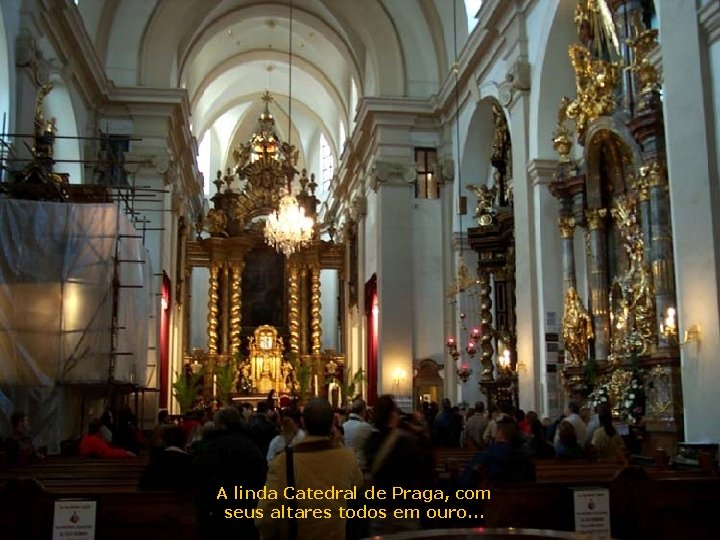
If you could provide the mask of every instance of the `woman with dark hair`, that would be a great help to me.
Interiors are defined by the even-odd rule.
[[[600,412],[598,418],[601,426],[597,428],[592,435],[591,444],[594,448],[599,460],[616,460],[622,463],[627,462],[624,452],[624,444],[622,439],[612,424],[612,416],[610,411],[606,409]]]

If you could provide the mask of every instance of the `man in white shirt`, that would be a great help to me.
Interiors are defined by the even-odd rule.
[[[576,435],[578,445],[583,448],[585,447],[587,440],[587,432],[586,425],[579,413],[580,411],[580,406],[577,401],[571,400],[568,404],[568,410],[569,414],[563,420],[572,424]],[[554,441],[555,445],[557,445],[559,438],[559,430],[556,430]]]
[[[475,402],[474,410],[474,414],[467,419],[465,428],[466,436],[466,441],[468,440],[472,441],[472,448],[482,449],[485,445],[483,437],[486,428],[487,428],[489,421],[485,414],[485,407],[482,401]]]
[[[369,423],[365,421],[365,416],[367,407],[365,402],[362,398],[358,398],[352,402],[351,412],[347,420],[343,425],[344,439],[346,447],[354,450],[360,467],[363,471],[367,469],[367,462],[365,452],[365,446],[372,432],[372,427]]]

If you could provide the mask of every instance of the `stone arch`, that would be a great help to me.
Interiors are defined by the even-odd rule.
[[[624,193],[628,187],[626,181],[629,174],[638,170],[641,162],[640,150],[626,127],[617,119],[610,117],[602,117],[591,124],[586,135],[586,145],[584,151],[584,158],[586,174],[586,182],[587,204],[588,208],[600,208],[604,206],[607,194],[616,195]]]
[[[80,161],[82,156],[80,141],[75,108],[72,102],[70,90],[60,75],[53,74],[50,78],[54,88],[44,99],[44,113],[46,118],[56,117],[57,121],[57,133],[58,137],[55,142],[54,155],[55,160],[72,160],[70,161],[59,161],[54,168],[57,173],[69,173],[71,183],[76,184],[83,183],[83,167]]]
[[[535,50],[536,58],[530,59],[532,65],[540,68],[533,69],[532,86],[529,116],[529,124],[534,130],[529,133],[529,159],[551,159],[556,157],[552,144],[552,134],[557,125],[557,112],[562,96],[574,97],[575,93],[574,75],[568,54],[568,45],[578,40],[573,19],[576,0],[557,0],[551,4],[545,16],[542,32]]]
[[[10,109],[11,97],[11,86],[10,55],[11,49],[5,25],[5,17],[2,9],[0,7],[0,129],[4,128],[5,132],[11,132],[11,113]]]

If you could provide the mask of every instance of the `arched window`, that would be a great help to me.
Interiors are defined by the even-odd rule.
[[[477,24],[477,20],[476,16],[482,5],[483,0],[465,0],[465,6],[467,15],[468,27],[468,33],[471,33]]]

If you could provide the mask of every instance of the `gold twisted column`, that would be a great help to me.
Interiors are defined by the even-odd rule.
[[[219,311],[218,304],[219,298],[218,291],[219,285],[218,280],[219,268],[216,264],[210,267],[208,311],[207,316],[207,346],[209,354],[218,354],[218,317]]]
[[[321,307],[320,267],[314,264],[311,269],[311,350],[313,355],[319,355],[321,351],[322,341],[322,331],[321,322],[322,322]]]
[[[482,269],[478,274],[481,336],[480,341],[480,351],[481,355],[480,360],[483,369],[481,375],[481,381],[493,381],[494,379],[492,359],[494,351],[492,343],[495,333],[492,324],[493,320],[492,311],[491,289],[489,277],[489,273]]]
[[[234,261],[230,263],[231,273],[230,314],[230,352],[234,357],[240,350],[241,318],[242,298],[241,291],[243,263]]]
[[[291,264],[289,270],[289,350],[295,353],[299,353],[300,327],[300,310],[299,267],[295,264]]]
[[[308,282],[308,268],[304,265],[300,270],[300,337],[300,354],[308,354],[309,320]]]
[[[220,295],[222,302],[222,307],[220,315],[221,333],[221,344],[220,351],[223,353],[227,353],[229,349],[230,320],[230,267],[225,263],[222,267],[222,275],[220,287]]]
[[[591,304],[595,334],[595,358],[599,361],[607,360],[609,352],[609,293],[607,285],[607,267],[605,223],[606,209],[595,208],[587,210],[586,215],[589,231],[589,244],[590,252],[589,264],[590,276]]]

